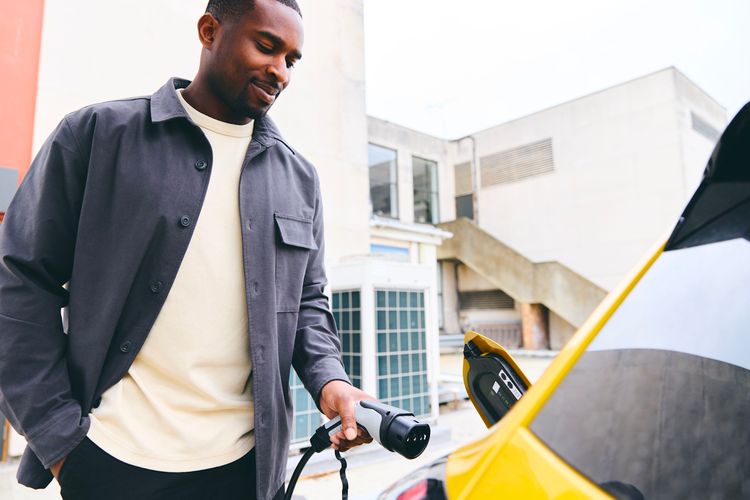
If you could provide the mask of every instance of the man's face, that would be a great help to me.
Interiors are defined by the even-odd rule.
[[[207,78],[212,90],[234,111],[251,119],[258,119],[264,116],[283,90],[289,85],[293,66],[301,58],[304,39],[302,20],[296,11],[275,0],[255,0],[255,7],[240,19],[230,22],[219,19],[219,27],[211,51],[211,56]]]

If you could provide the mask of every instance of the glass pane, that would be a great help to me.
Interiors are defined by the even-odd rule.
[[[410,328],[415,329],[419,328],[418,313],[417,311],[411,311],[410,314]]]
[[[389,335],[389,351],[393,352],[398,351],[398,332],[390,332]]]
[[[386,307],[386,295],[384,291],[377,291],[376,296],[377,294],[377,307],[382,308]]]
[[[391,379],[390,388],[391,393],[390,394],[391,397],[398,397],[400,392],[400,386],[399,379],[400,378],[396,377]]]
[[[472,193],[467,195],[461,196],[456,198],[456,217],[458,218],[465,217],[473,221],[474,216],[473,201],[473,197]]]
[[[420,376],[418,375],[413,375],[412,378],[412,392],[415,394],[419,394],[421,393],[420,388],[421,383],[420,382]]]
[[[348,309],[349,307],[349,299],[350,295],[349,292],[343,292],[341,298],[341,305],[342,309]]]
[[[410,377],[406,376],[401,379],[402,383],[402,395],[407,396],[411,394],[410,387]]]
[[[419,344],[419,332],[412,332],[411,335],[411,350],[418,350],[420,349]]]
[[[400,347],[401,351],[408,351],[409,349],[409,336],[408,332],[401,332],[400,335]]]
[[[424,396],[423,399],[423,408],[424,414],[425,414],[429,413],[430,409],[429,396]]]
[[[421,308],[424,308],[424,294],[425,293],[421,292],[419,294],[419,303]]]
[[[304,437],[308,435],[309,421],[309,414],[304,414],[302,415],[297,415],[295,418],[295,433],[298,438]]]
[[[361,360],[360,356],[352,356],[352,375],[357,377],[362,375],[361,374]]]
[[[392,291],[388,293],[388,304],[389,308],[397,308],[397,293]]]
[[[352,325],[351,329],[355,331],[359,331],[361,326],[360,321],[360,312],[358,311],[353,311],[352,314]]]
[[[350,312],[346,311],[342,313],[342,330],[350,331]]]
[[[353,386],[361,390],[361,380],[360,378],[356,378],[352,380],[352,382]]]
[[[388,328],[391,330],[395,330],[398,328],[397,317],[398,312],[396,311],[388,311]]]
[[[426,328],[425,323],[425,313],[424,311],[420,311],[420,328]]]
[[[337,328],[339,328],[341,323],[340,322],[340,313],[338,312],[333,312],[334,321],[335,321]]]
[[[402,308],[407,308],[408,306],[407,299],[408,295],[407,292],[399,292],[399,307]]]
[[[408,316],[408,312],[404,310],[403,311],[399,311],[399,327],[402,329],[408,329],[409,327]]]
[[[413,413],[416,415],[422,415],[422,405],[421,398],[415,398],[413,399],[414,407]]]
[[[387,350],[387,345],[386,334],[384,333],[378,333],[378,352],[386,352]]]
[[[338,309],[339,307],[340,294],[338,293],[334,293],[333,296],[333,309]]]
[[[351,373],[350,366],[350,359],[351,357],[347,355],[343,355],[342,358],[344,366],[345,371],[347,374]]]
[[[402,373],[408,373],[411,371],[410,368],[409,358],[410,358],[409,354],[402,354],[401,357],[401,365]]]
[[[387,329],[386,316],[386,312],[384,311],[378,311],[377,314],[377,326],[378,330],[385,330]]]
[[[387,357],[388,356],[379,356],[378,359],[378,372],[380,376],[385,376],[388,374]]]
[[[308,393],[304,390],[300,389],[296,389],[293,391],[295,396],[294,411],[297,412],[303,412],[308,410],[308,400],[309,402]]]
[[[351,300],[352,302],[351,307],[356,309],[360,307],[360,292],[358,291],[354,291],[352,292],[351,293]]]
[[[379,381],[379,385],[378,398],[381,399],[386,399],[388,396],[387,387],[388,389],[388,383],[387,379],[380,379]]]
[[[421,348],[426,350],[427,349],[426,342],[426,336],[425,332],[421,332]]]
[[[418,306],[418,294],[415,292],[411,292],[409,293],[410,297],[410,307],[416,309]]]
[[[391,375],[398,374],[399,372],[399,365],[398,361],[399,357],[398,355],[391,355],[390,358],[390,373]]]
[[[404,399],[401,404],[402,404],[402,409],[406,410],[407,411],[411,411],[411,400],[409,399]]]
[[[420,364],[419,357],[420,359],[419,353],[413,353],[412,356],[412,370],[413,372],[417,372],[421,371],[420,368]]]
[[[373,213],[390,217],[398,217],[397,180],[397,156],[396,151],[371,144],[368,144],[368,160],[370,183],[370,189],[371,199],[373,206]]]
[[[347,353],[351,352],[350,345],[350,334],[346,333],[340,333],[341,345],[342,353]]]
[[[422,370],[425,371],[426,371],[427,367],[426,357],[426,353],[423,352],[422,355]],[[426,375],[425,376],[426,378]]]
[[[352,353],[355,353],[360,354],[361,352],[361,335],[362,334],[356,333],[352,335]]]

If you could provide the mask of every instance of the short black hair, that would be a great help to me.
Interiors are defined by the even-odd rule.
[[[255,0],[209,0],[205,13],[209,13],[219,20],[225,19],[231,22],[239,19],[247,12],[251,10],[255,7]],[[293,9],[302,17],[301,10],[296,0],[275,0],[282,4]]]

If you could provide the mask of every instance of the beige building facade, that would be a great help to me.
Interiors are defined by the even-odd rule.
[[[453,141],[443,141],[370,116],[369,121],[369,142],[398,151],[401,192],[408,191],[409,173],[404,164],[417,157],[433,158],[438,164],[440,227],[457,234],[438,249],[442,280],[442,333],[459,334],[471,329],[486,333],[509,345],[530,347],[528,329],[540,327],[547,339],[533,346],[560,349],[608,290],[612,289],[653,242],[674,224],[699,183],[704,167],[727,120],[725,109],[673,67],[655,73]],[[451,223],[458,214],[473,219],[472,227]],[[408,221],[412,215],[405,209],[400,220]],[[530,319],[524,322],[524,303]],[[404,203],[409,204],[409,193],[404,193]]]

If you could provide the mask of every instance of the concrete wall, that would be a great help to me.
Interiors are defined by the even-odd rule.
[[[453,261],[445,260],[442,265],[443,271],[443,300],[444,322],[444,327],[442,332],[446,334],[462,334],[463,332],[460,321],[460,317],[458,293],[456,267],[457,263]]]
[[[549,337],[550,349],[555,350],[560,350],[574,334],[577,330],[575,327],[556,314],[552,311],[549,311],[548,315],[549,331]]]
[[[673,225],[690,197],[713,145],[691,128],[690,109],[722,130],[726,123],[726,111],[674,69],[670,68],[475,134],[478,158],[552,137],[555,172],[478,191],[479,227],[534,262],[557,261],[609,291],[655,240]],[[457,163],[471,160],[471,139],[451,143],[449,171]]]
[[[91,103],[156,92],[172,75],[191,79],[197,70],[200,51],[196,26],[208,0],[46,0],[34,138],[35,152],[65,114]],[[304,16],[306,35],[303,60],[296,67],[291,84],[270,113],[287,140],[318,167],[324,199],[327,236],[327,261],[337,264],[343,256],[369,252],[369,182],[366,157],[367,129],[365,102],[363,14],[362,0],[299,0]]]

